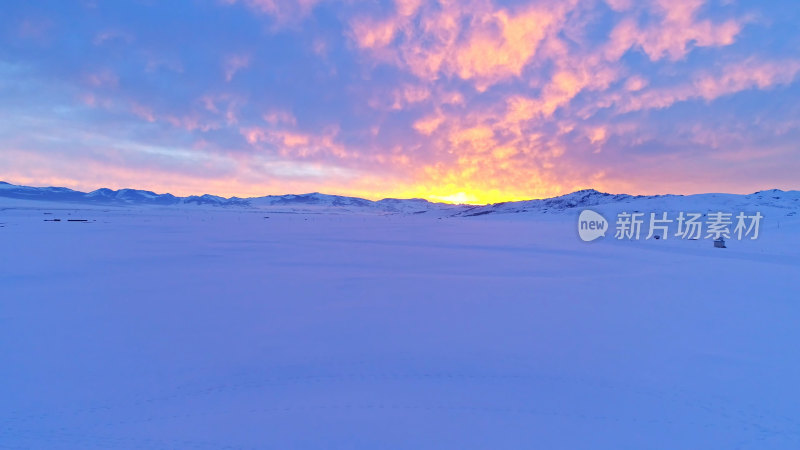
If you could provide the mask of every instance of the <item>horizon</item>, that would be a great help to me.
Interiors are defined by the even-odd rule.
[[[554,196],[485,203],[462,203],[450,201],[432,200],[419,197],[409,197],[405,198],[393,197],[370,198],[315,191],[311,192],[298,193],[266,194],[243,197],[239,196],[224,196],[209,192],[183,194],[179,195],[171,192],[161,192],[145,189],[130,187],[115,188],[101,187],[89,190],[74,189],[64,186],[43,185],[36,186],[21,184],[0,180],[0,184],[6,184],[19,187],[41,189],[54,188],[58,189],[67,188],[79,193],[88,194],[103,189],[108,189],[115,192],[123,190],[144,191],[159,195],[172,195],[178,198],[199,197],[207,195],[227,199],[240,199],[244,200],[271,197],[321,195],[339,197],[352,198],[377,202],[384,200],[424,200],[434,203],[471,206],[487,206],[495,204],[521,202],[537,200],[546,200],[586,191],[591,191],[606,195],[626,195],[634,197],[682,196],[705,195],[752,195],[769,191],[792,192],[799,191],[795,189],[768,188],[746,193],[716,192],[701,192],[689,194],[664,193],[644,194],[621,192],[612,193],[590,188],[581,189]]]
[[[116,189],[126,186],[183,196],[206,190],[222,196],[278,195],[282,192],[326,192],[362,198],[420,198],[440,202],[482,204],[552,197],[588,188],[606,192],[664,193],[753,192],[767,186],[786,190],[797,189],[800,169],[800,105],[790,99],[800,98],[800,9],[794,1],[648,0],[567,1],[471,0],[463,2],[400,0],[370,3],[325,1],[221,0],[212,2],[151,4],[130,0],[112,3],[17,2],[7,7],[0,21],[0,177],[26,185],[47,184],[85,191],[101,186]]]

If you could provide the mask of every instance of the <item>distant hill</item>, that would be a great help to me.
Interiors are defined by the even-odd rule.
[[[604,193],[591,189],[583,190],[552,198],[499,203],[486,205],[458,205],[432,202],[422,199],[396,199],[390,198],[374,201],[361,198],[317,193],[280,195],[246,198],[226,198],[207,194],[180,197],[169,194],[158,194],[151,191],[132,189],[113,190],[104,188],[87,193],[61,187],[39,187],[19,186],[0,181],[0,198],[46,202],[108,206],[133,206],[140,205],[190,207],[243,208],[280,212],[337,213],[423,214],[441,216],[475,217],[479,216],[528,213],[560,213],[587,208],[603,210],[658,211],[675,211],[682,210],[703,211],[715,209],[750,211],[760,208],[774,209],[789,216],[795,215],[800,208],[800,191],[765,190],[746,195],[732,194],[661,195],[649,196]]]

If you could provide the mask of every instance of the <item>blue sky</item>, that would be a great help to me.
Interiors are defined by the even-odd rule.
[[[116,1],[11,1],[0,16],[0,179],[21,184],[60,185],[81,189],[136,187],[177,194],[208,193],[243,196],[317,191],[377,198],[390,196],[484,202],[552,196],[583,188],[632,193],[750,192],[767,188],[798,189],[800,166],[800,3],[793,1],[612,0],[602,1],[330,1],[322,0]]]

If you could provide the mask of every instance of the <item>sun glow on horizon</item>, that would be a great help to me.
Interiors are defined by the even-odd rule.
[[[184,197],[207,194],[228,198],[253,198],[266,196],[299,195],[315,192],[322,194],[361,198],[376,201],[387,198],[406,199],[423,199],[437,203],[480,205],[544,198],[565,194],[570,192],[553,191],[550,195],[534,194],[524,195],[496,190],[457,190],[450,186],[439,189],[427,187],[415,187],[409,188],[399,185],[391,187],[384,191],[357,189],[342,189],[336,186],[317,186],[309,184],[288,184],[266,185],[241,183],[235,180],[211,181],[185,180],[179,179],[169,183],[147,180],[142,184],[131,178],[129,182],[114,182],[108,177],[89,183],[72,178],[14,176],[0,180],[14,185],[38,187],[62,187],[88,193],[98,189],[105,188],[114,190],[129,189],[151,191],[157,194],[168,194]]]
[[[430,195],[428,199],[432,201],[437,201],[446,203],[459,204],[481,204],[478,201],[476,196],[464,193],[465,192],[459,192],[454,194],[443,196]]]

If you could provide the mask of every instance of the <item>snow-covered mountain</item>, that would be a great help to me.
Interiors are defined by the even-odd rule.
[[[226,198],[207,194],[198,196],[178,197],[171,194],[158,194],[151,191],[131,189],[114,190],[103,188],[87,193],[59,187],[39,187],[19,186],[0,181],[0,198],[92,204],[114,206],[139,205],[164,205],[169,206],[194,205],[220,207],[246,207],[260,209],[283,211],[329,212],[424,213],[430,211],[436,211],[457,213],[466,210],[466,206],[430,202],[423,199],[387,199],[373,201],[361,198],[317,193],[281,195],[273,195],[249,198]]]
[[[516,213],[532,211],[541,212],[553,212],[562,211],[573,208],[584,208],[597,205],[617,203],[637,198],[655,198],[661,196],[633,196],[626,194],[612,194],[604,193],[591,189],[587,189],[552,198],[500,203],[470,207],[459,214],[465,216],[476,216],[488,214],[495,214]]]
[[[611,213],[620,211],[637,212],[676,212],[680,211],[704,213],[714,211],[733,212],[743,212],[768,211],[776,215],[795,216],[800,208],[800,190],[784,191],[777,189],[761,191],[746,195],[717,193],[686,195],[655,195],[651,196],[603,193],[592,189],[587,189],[556,197],[546,199],[511,202],[469,207],[457,214],[461,216],[480,216],[488,214],[543,213],[562,213],[590,208]]]
[[[103,188],[87,193],[61,187],[34,187],[14,185],[0,181],[0,197],[25,200],[34,200],[54,202],[86,203],[104,205],[178,205],[187,204],[222,206],[248,206],[249,202],[234,197],[229,199],[221,197],[209,195],[182,197],[178,197],[171,194],[158,194],[148,190],[126,189],[115,190]]]
[[[477,216],[531,213],[550,214],[566,213],[584,208],[593,208],[603,211],[668,211],[689,210],[702,212],[714,210],[753,211],[757,209],[765,209],[788,216],[795,216],[800,208],[800,191],[783,191],[776,189],[761,191],[746,195],[728,194],[666,195],[642,196],[603,193],[592,189],[582,190],[553,198],[499,203],[486,205],[457,205],[431,202],[423,199],[399,199],[389,198],[376,201],[361,198],[317,193],[263,196],[250,198],[226,198],[207,194],[198,196],[178,197],[171,194],[159,194],[145,190],[127,189],[113,190],[105,188],[86,193],[61,187],[29,187],[0,182],[0,198],[102,205],[107,206],[157,205],[168,206],[197,206],[252,209],[281,212],[343,213],[416,214],[420,215],[473,217]]]

